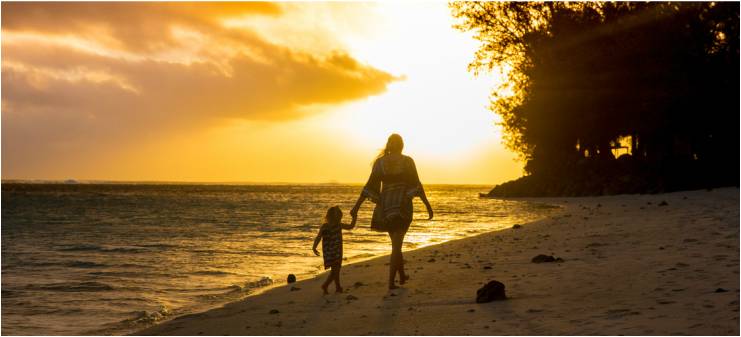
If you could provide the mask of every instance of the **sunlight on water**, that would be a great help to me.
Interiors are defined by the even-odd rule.
[[[167,185],[60,185],[2,184],[2,329],[4,334],[97,334],[124,333],[169,317],[204,309],[246,296],[258,288],[284,282],[287,274],[297,274],[301,280],[323,271],[322,259],[311,254],[312,241],[328,207],[339,204],[349,222],[348,213],[360,191],[360,186],[329,185],[281,186]],[[427,186],[429,199],[435,209],[435,219],[429,222],[421,202],[415,200],[415,219],[406,239],[405,250],[413,249],[507,227],[544,217],[552,209],[529,203],[478,198],[476,193],[488,190],[487,186]],[[390,253],[390,242],[386,234],[369,231],[372,204],[366,203],[361,210],[357,228],[345,235],[345,255],[347,263]]]

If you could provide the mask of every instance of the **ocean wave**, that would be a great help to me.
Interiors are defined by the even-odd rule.
[[[160,277],[165,278],[187,278],[187,276],[173,273],[159,272],[133,271],[98,271],[86,273],[89,275],[100,276],[104,277],[125,278],[132,278],[136,279],[141,278],[156,278]]]
[[[267,250],[254,250],[256,249],[248,250],[231,250],[209,249],[198,249],[190,251],[193,253],[210,254],[216,255],[220,254],[231,255],[243,255],[266,256],[279,256],[283,257],[296,255],[292,252],[271,251]]]
[[[148,251],[149,250],[143,247],[131,246],[124,246],[126,247],[122,247],[104,248],[101,250],[104,252],[112,252],[131,253],[140,253]]]
[[[81,261],[76,260],[72,261],[23,261],[17,262],[11,265],[3,266],[3,269],[23,268],[48,267],[60,267],[83,268],[96,268],[107,267],[107,265],[94,262],[90,261]]]
[[[382,243],[380,242],[386,243],[387,241],[378,240],[368,239],[357,239],[349,238],[348,237],[347,242],[358,243]],[[387,238],[386,240],[388,240]]]
[[[80,244],[78,245],[68,245],[58,249],[60,251],[91,251],[100,250],[104,249],[100,246],[91,244]]]
[[[26,289],[31,290],[50,291],[67,292],[86,292],[109,291],[115,290],[113,286],[99,282],[90,281],[88,282],[66,282],[43,284],[30,284],[26,286]]]
[[[0,293],[3,298],[6,299],[18,297],[21,297],[25,294],[21,291],[11,290],[6,289],[2,289],[2,290]]]
[[[206,294],[198,295],[197,298],[210,301],[217,300],[222,300],[229,297],[233,297],[236,295],[241,296],[247,294],[256,289],[268,286],[273,284],[275,282],[269,277],[262,277],[261,279],[254,281],[247,282],[242,286],[236,284],[223,288],[217,290],[223,290],[223,292],[212,294]]]
[[[105,252],[134,253],[138,253],[148,251],[147,247],[133,246],[107,247],[91,244],[79,244],[77,245],[68,245],[58,249],[58,251],[72,252],[83,251],[96,251]]]
[[[274,282],[271,278],[266,276],[256,281],[246,282],[246,286],[250,288],[258,288],[268,286],[274,283]]]
[[[169,244],[157,243],[155,244],[138,244],[137,246],[139,247],[152,248],[164,250],[180,247],[177,245]]]
[[[141,310],[135,311],[130,312],[129,314],[134,316],[134,317],[126,319],[120,322],[126,324],[149,324],[154,323],[163,319],[172,314],[171,310],[162,304],[158,310],[152,311]]]
[[[196,271],[188,273],[188,274],[195,275],[200,275],[219,276],[238,275],[240,274],[230,272],[214,270],[203,270],[201,271]]]
[[[64,266],[76,268],[98,268],[107,267],[107,265],[99,263],[88,261],[72,261],[70,262],[64,263]]]

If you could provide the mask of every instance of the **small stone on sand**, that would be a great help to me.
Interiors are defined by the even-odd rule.
[[[531,259],[531,262],[536,263],[556,262],[557,261],[556,258],[550,255],[539,254]]]

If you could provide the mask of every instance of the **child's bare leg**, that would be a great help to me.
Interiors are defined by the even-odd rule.
[[[334,275],[334,280],[336,288],[336,292],[338,293],[342,293],[343,289],[340,284],[340,277],[341,264],[336,265],[332,267],[332,272]]]
[[[323,294],[328,294],[328,293],[327,289],[329,285],[334,279],[334,269],[332,268],[326,280],[322,285],[321,287],[323,291]]]

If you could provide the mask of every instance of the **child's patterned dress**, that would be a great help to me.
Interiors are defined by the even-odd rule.
[[[325,270],[332,266],[341,263],[343,254],[342,239],[342,230],[339,224],[334,225],[324,224],[320,230],[320,234],[322,238],[322,250]]]

